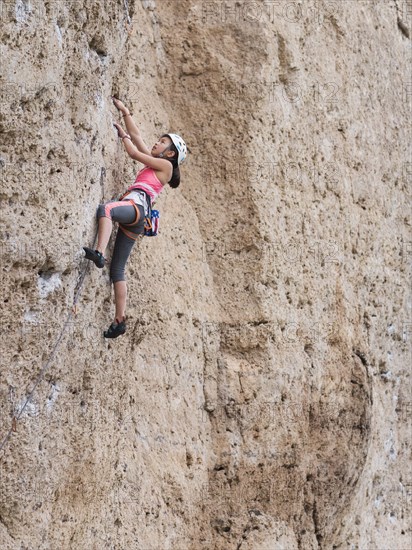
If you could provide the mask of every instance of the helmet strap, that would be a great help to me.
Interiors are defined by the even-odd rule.
[[[170,144],[163,152],[158,155],[159,158],[163,158],[165,153],[169,150],[170,150],[171,146]]]

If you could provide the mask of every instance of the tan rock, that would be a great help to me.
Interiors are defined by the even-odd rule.
[[[329,2],[178,0],[111,2],[5,3],[1,8],[2,35],[1,152],[1,289],[2,317],[0,398],[1,423],[0,548],[12,549],[267,550],[354,548],[405,549],[411,545],[410,429],[411,425],[410,362],[411,330],[410,293],[411,226],[410,215],[410,15],[407,2],[363,1]],[[158,202],[161,217],[159,237],[138,243],[128,264],[128,329],[126,335],[110,343],[101,337],[114,312],[108,270],[91,269],[81,285],[83,246],[93,242],[97,204],[117,196],[132,182],[138,167],[126,154],[112,125],[119,117],[109,98],[115,93],[124,98],[149,145],[165,130],[182,134],[190,150],[179,189],[165,188]],[[79,290],[76,314],[69,314]]]

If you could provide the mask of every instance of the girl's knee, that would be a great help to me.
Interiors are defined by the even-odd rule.
[[[116,268],[115,266],[111,266],[110,273],[110,278],[113,284],[114,283],[121,281],[125,281],[125,270],[121,268]]]
[[[113,284],[119,282],[124,281],[126,280],[124,274],[115,274],[110,276],[111,281]]]

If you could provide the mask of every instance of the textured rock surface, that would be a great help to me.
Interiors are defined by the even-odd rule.
[[[181,133],[190,147],[190,160],[182,169],[181,188],[164,190],[158,204],[162,215],[160,237],[140,242],[129,263],[129,329],[126,337],[110,343],[101,338],[114,309],[107,271],[91,270],[84,282],[76,316],[70,319],[56,355],[1,452],[0,541],[6,549],[284,549],[405,549],[411,546],[410,385],[411,302],[409,289],[411,242],[409,206],[411,177],[409,137],[411,100],[410,45],[411,12],[408,2],[386,0],[330,2],[155,0],[91,2],[2,3],[1,207],[2,235],[1,439],[7,434],[62,331],[79,285],[83,244],[93,240],[95,206],[125,190],[138,167],[126,156],[111,124],[118,117],[109,97],[118,92],[131,108],[148,144],[166,129]]]

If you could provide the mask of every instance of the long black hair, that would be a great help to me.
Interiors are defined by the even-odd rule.
[[[164,157],[167,160],[171,162],[173,167],[173,171],[172,176],[168,183],[169,183],[170,187],[175,188],[179,187],[180,181],[180,170],[178,164],[178,151],[176,147],[173,142],[168,150],[176,152],[172,158]],[[170,140],[170,136],[167,134],[165,134],[160,137],[168,137]]]

